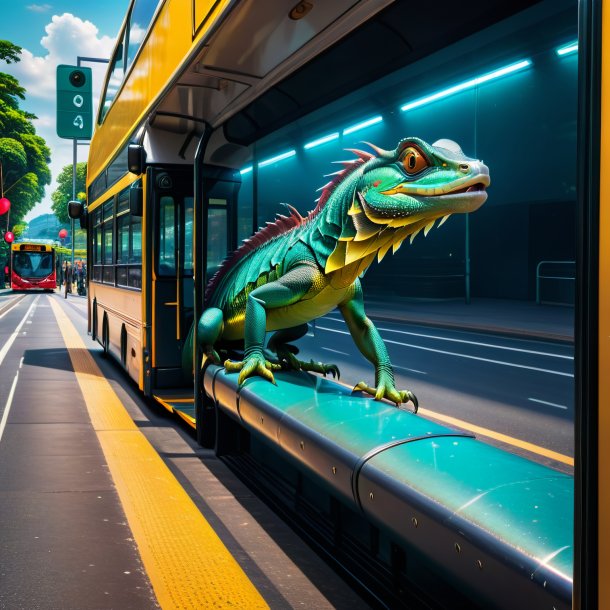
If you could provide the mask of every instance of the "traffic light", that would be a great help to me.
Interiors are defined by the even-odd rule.
[[[61,138],[76,139],[90,139],[92,134],[92,69],[66,65],[57,65],[57,135]]]

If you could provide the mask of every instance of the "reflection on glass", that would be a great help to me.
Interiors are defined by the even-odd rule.
[[[16,274],[25,278],[38,279],[46,277],[53,271],[52,266],[52,252],[43,253],[31,252],[19,252],[13,259],[13,267]]]

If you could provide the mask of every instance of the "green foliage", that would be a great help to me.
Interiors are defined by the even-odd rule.
[[[51,194],[52,204],[52,210],[61,223],[69,223],[70,219],[68,215],[67,204],[73,197],[72,192],[73,166],[71,164],[63,167],[57,178],[58,188]],[[77,200],[85,201],[86,197],[85,193],[86,185],[87,162],[77,163],[76,180],[76,186]]]
[[[7,63],[11,63],[20,61],[20,56],[22,49],[20,46],[14,44],[9,41],[5,40],[0,40],[0,59]]]
[[[26,229],[27,227],[27,223],[20,223],[13,226],[12,230],[14,234],[16,239],[18,239]]]
[[[44,196],[45,185],[50,184],[51,176],[49,167],[50,159],[50,151],[44,139],[37,135],[32,121],[36,116],[19,108],[19,101],[24,99],[26,91],[13,76],[0,71],[0,161],[2,172],[2,183],[4,194],[11,202],[10,219],[13,226],[19,222]],[[0,40],[0,61],[11,63],[20,61],[21,47],[5,40]]]

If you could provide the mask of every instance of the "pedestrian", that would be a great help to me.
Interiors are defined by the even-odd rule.
[[[67,299],[68,292],[72,293],[72,285],[73,277],[72,270],[70,262],[66,261],[64,276],[65,288],[65,299]]]

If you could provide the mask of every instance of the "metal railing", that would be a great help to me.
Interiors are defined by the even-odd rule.
[[[542,302],[541,297],[541,280],[568,281],[575,282],[575,261],[540,261],[536,268],[536,303],[539,304]],[[553,270],[549,270],[547,275],[542,275],[541,268],[544,266],[555,266],[553,274]],[[572,266],[572,271],[571,275],[561,275],[562,269],[566,269],[568,266]],[[571,303],[560,301],[544,301],[549,302],[567,304],[573,304]]]

